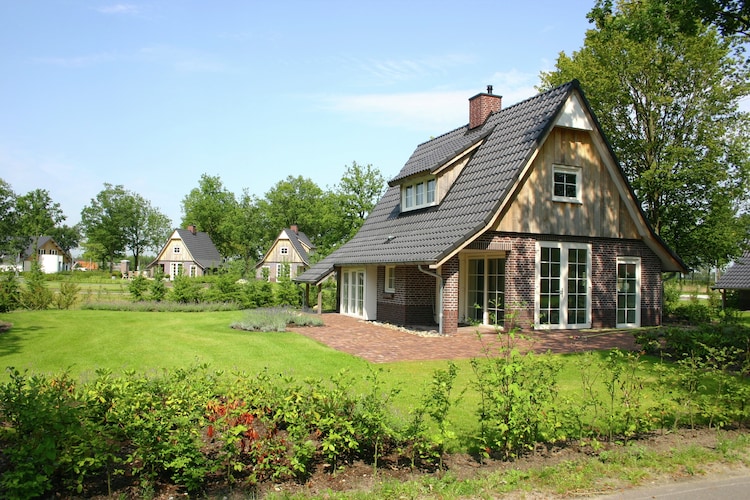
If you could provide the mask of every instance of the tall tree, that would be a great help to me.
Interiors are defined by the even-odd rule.
[[[232,218],[226,221],[231,231],[232,253],[244,262],[244,270],[245,274],[250,271],[253,264],[261,257],[273,240],[269,240],[269,233],[268,229],[270,225],[267,221],[264,213],[259,206],[259,200],[245,189],[239,199],[237,208],[234,212]]]
[[[11,185],[4,180],[0,178],[0,236],[0,256],[8,254],[15,254],[16,246],[13,241],[17,233],[16,195],[12,189]]]
[[[209,235],[219,251],[225,258],[233,255],[231,236],[231,227],[226,222],[232,218],[237,207],[237,203],[234,194],[225,188],[219,176],[211,176],[204,173],[201,177],[197,188],[192,189],[182,202],[182,227],[193,225],[199,230],[205,232]]]
[[[342,197],[345,220],[348,222],[349,230],[348,239],[354,236],[383,193],[386,181],[378,169],[369,164],[364,167],[353,161],[347,168],[336,190]]]
[[[97,260],[108,262],[111,270],[114,261],[128,250],[132,253],[135,265],[139,265],[140,257],[146,249],[158,249],[165,241],[171,228],[171,221],[148,201],[136,193],[127,190],[121,185],[114,186],[105,182],[104,188],[81,212],[81,227],[87,241],[85,245],[87,252],[95,252]]]
[[[38,241],[41,236],[47,236],[61,222],[66,218],[59,204],[52,200],[48,191],[43,189],[37,189],[18,197],[16,201],[16,209],[18,225],[18,234],[24,238],[27,243],[22,244],[24,248],[31,242],[33,246],[34,254],[36,254]]]
[[[122,201],[123,218],[122,216],[125,248],[132,253],[136,270],[140,265],[140,258],[147,249],[158,250],[165,242],[171,231],[171,222],[168,217],[152,206],[150,202],[137,193],[128,192]]]
[[[542,74],[542,88],[549,88],[574,78],[579,80],[625,172],[642,203],[647,217],[653,227],[690,266],[723,265],[728,259],[741,253],[742,239],[732,241],[729,249],[696,244],[699,239],[687,235],[694,233],[706,238],[709,232],[723,230],[715,223],[730,217],[733,224],[742,222],[739,212],[747,203],[750,174],[748,147],[744,138],[748,123],[748,116],[738,111],[738,100],[749,94],[748,72],[731,39],[720,37],[715,30],[703,27],[693,35],[680,32],[670,23],[661,0],[622,0],[612,10],[601,9],[601,1],[589,16],[597,28],[587,32],[583,48],[569,56],[561,52],[554,71]],[[735,210],[717,212],[727,204]]]
[[[281,230],[295,224],[313,240],[319,237],[326,230],[326,225],[323,219],[323,205],[324,191],[310,179],[299,176],[288,176],[285,180],[279,181],[265,194],[265,198],[259,201],[258,205],[263,213],[263,217],[268,221],[267,234],[271,240],[276,237]]]

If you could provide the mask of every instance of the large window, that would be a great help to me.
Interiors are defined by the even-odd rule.
[[[402,211],[406,211],[413,210],[433,205],[436,203],[436,179],[432,178],[422,179],[403,185],[401,189],[402,197]]]
[[[538,245],[537,268],[536,323],[543,328],[583,328],[590,327],[590,313],[591,309],[590,288],[591,248],[588,244],[543,242]]]
[[[634,257],[622,257],[617,259],[617,327],[640,326],[640,258]]]
[[[553,200],[556,201],[581,203],[581,169],[576,167],[553,165]]]
[[[365,270],[350,270],[342,272],[341,310],[343,314],[360,317],[364,317]]]

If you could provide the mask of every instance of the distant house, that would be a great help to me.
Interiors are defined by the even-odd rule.
[[[85,271],[95,271],[99,269],[98,263],[91,261],[79,260],[74,263],[74,270]]]
[[[685,265],[652,230],[577,81],[573,81],[504,109],[491,88],[469,99],[469,123],[417,146],[354,238],[296,278],[298,282],[309,285],[317,285],[320,304],[320,282],[333,273],[337,276],[338,311],[345,315],[403,325],[438,325],[441,333],[453,334],[460,324],[483,324],[506,328],[516,322],[539,329],[580,329],[596,327],[638,327],[662,323],[662,272],[686,272]]]
[[[288,267],[289,278],[294,278],[308,268],[310,264],[309,259],[315,248],[307,236],[298,229],[297,225],[291,225],[290,228],[282,230],[260,262],[256,266],[256,278],[261,279],[265,278],[275,283]]]
[[[43,272],[48,274],[71,270],[72,266],[72,257],[60,247],[58,243],[51,237],[47,236],[40,236],[34,245],[33,240],[24,251],[21,256],[21,260],[23,264],[23,271],[27,272],[31,270],[32,262],[37,259]]]
[[[210,237],[207,233],[196,230],[195,226],[191,225],[186,229],[175,229],[159,253],[156,259],[148,265],[146,269],[152,275],[158,272],[165,274],[171,281],[181,273],[191,277],[204,275],[220,267],[223,260]]]
[[[750,310],[750,252],[747,252],[731,266],[727,270],[717,281],[713,288],[721,291],[724,302],[726,303],[726,291],[728,290],[737,292],[737,306],[743,310]]]

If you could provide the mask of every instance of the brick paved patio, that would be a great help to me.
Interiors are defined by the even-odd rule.
[[[455,359],[478,357],[487,352],[496,353],[502,342],[507,342],[507,335],[498,334],[490,327],[461,327],[455,335],[444,336],[422,336],[386,325],[365,321],[334,313],[322,314],[325,327],[292,328],[297,332],[337,350],[354,355],[375,363],[404,361]],[[523,350],[532,349],[536,352],[564,353],[617,348],[628,350],[636,349],[632,332],[620,330],[554,330],[550,331],[525,331],[521,334],[529,339],[520,341],[519,345]]]

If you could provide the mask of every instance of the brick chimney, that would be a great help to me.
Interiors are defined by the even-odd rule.
[[[196,233],[196,226],[194,225],[190,225],[187,227],[188,231],[190,231],[194,236]]]
[[[501,109],[502,96],[492,95],[492,86],[488,85],[486,93],[480,93],[469,99],[470,109],[470,116],[469,129],[483,125],[490,114]]]
[[[292,231],[296,234],[298,234],[298,226],[295,224],[294,224],[290,226],[291,231]]]

